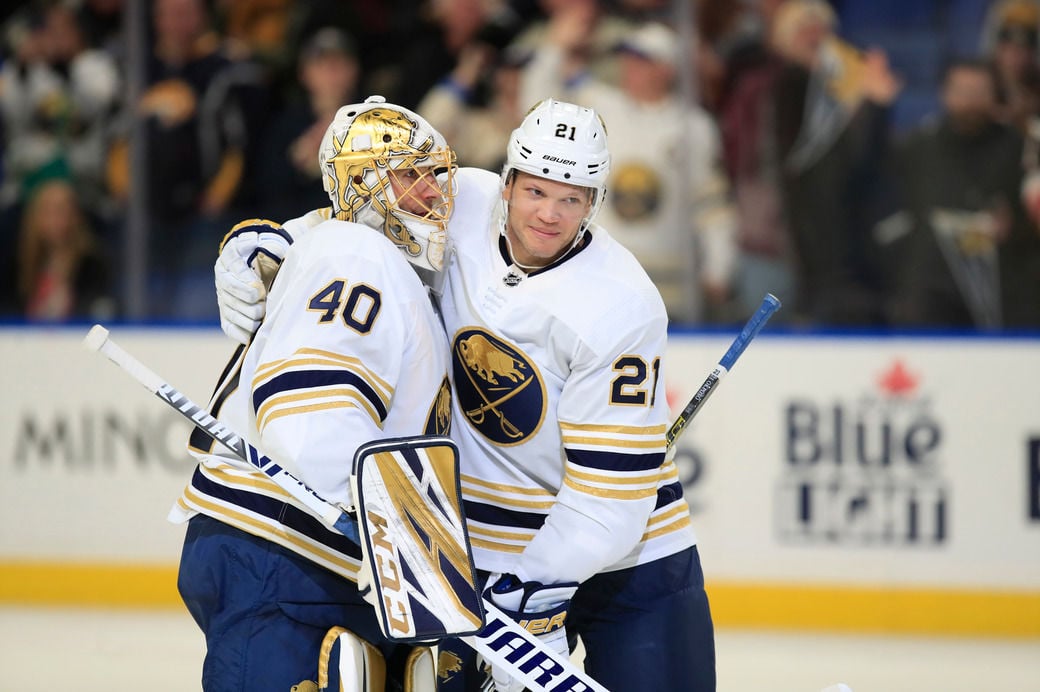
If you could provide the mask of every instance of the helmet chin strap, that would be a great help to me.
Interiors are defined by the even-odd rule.
[[[538,266],[526,265],[517,261],[507,230],[508,222],[509,204],[507,200],[502,199],[501,203],[502,207],[502,219],[500,227],[500,233],[505,240],[508,252],[513,265],[527,273],[541,269],[549,265]],[[569,248],[559,255],[561,257],[565,256],[579,244],[583,238],[589,226],[589,222],[588,218],[583,218],[578,231]]]
[[[501,211],[501,218],[499,230],[501,236],[504,238],[506,246],[512,265],[522,270],[526,273],[539,269],[541,267],[527,265],[517,262],[507,230],[509,210],[509,202],[504,198],[500,199]]]

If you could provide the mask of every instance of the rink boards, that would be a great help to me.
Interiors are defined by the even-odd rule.
[[[1040,637],[1040,338],[1018,338],[796,335],[765,333],[753,343],[679,441],[677,457],[697,531],[715,619],[720,626]],[[80,348],[84,328],[0,330],[1,383],[7,399],[0,425],[0,513],[0,602],[178,606],[175,579],[183,529],[164,520],[193,468],[184,450],[188,424],[109,362]],[[232,347],[216,329],[111,329],[115,339],[181,391],[203,404]],[[725,333],[678,333],[673,335],[664,370],[672,410],[678,411],[701,384],[733,336]]]

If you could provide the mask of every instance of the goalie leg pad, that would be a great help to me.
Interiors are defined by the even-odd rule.
[[[421,436],[372,442],[359,448],[355,456],[352,483],[358,514],[364,557],[371,569],[376,609],[382,633],[390,640],[406,642],[422,642],[477,633],[484,626],[484,612],[462,507],[457,446],[446,436]]]
[[[383,692],[385,688],[386,672],[385,660],[379,650],[374,646],[343,627],[333,627],[327,633],[322,643],[319,655],[318,678],[318,689],[322,692]]]
[[[405,664],[404,677],[404,692],[437,692],[437,675],[436,664],[432,648],[428,647],[418,647],[409,654]]]

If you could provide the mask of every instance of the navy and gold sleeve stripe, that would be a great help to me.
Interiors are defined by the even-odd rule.
[[[582,464],[607,471],[635,471],[656,468],[662,463],[666,449],[666,425],[640,426],[574,424],[561,421],[560,426],[562,441],[569,457],[582,459]]]
[[[359,359],[330,352],[313,349],[300,349],[290,357],[264,364],[256,370],[252,385],[254,410],[257,420],[257,428],[261,431],[272,421],[284,416],[338,408],[356,408],[366,412],[376,425],[381,427],[387,415],[394,389],[365,366]]]
[[[666,445],[664,425],[641,426],[576,424],[560,421],[561,434],[568,460],[563,484],[573,490],[593,497],[620,500],[642,500],[657,493]]]

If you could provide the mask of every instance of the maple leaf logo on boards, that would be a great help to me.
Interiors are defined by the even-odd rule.
[[[670,385],[666,385],[666,399],[669,409],[674,411],[678,409],[681,410],[682,406],[681,406],[678,398],[680,394],[674,390]]]
[[[917,388],[920,378],[909,372],[905,367],[902,361],[897,359],[893,365],[886,371],[882,374],[878,380],[878,384],[882,391],[888,395],[899,397],[907,395],[911,393]]]

